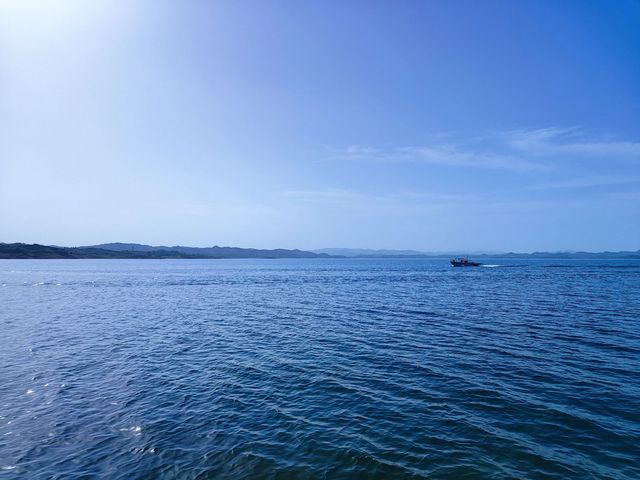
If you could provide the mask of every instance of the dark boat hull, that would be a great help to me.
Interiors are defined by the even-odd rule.
[[[467,261],[463,261],[451,260],[450,262],[452,266],[457,267],[477,267],[481,265],[481,263],[477,262]]]

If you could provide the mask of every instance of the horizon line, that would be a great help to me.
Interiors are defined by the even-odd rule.
[[[202,249],[221,248],[251,250],[274,250],[297,251],[313,253],[337,250],[350,251],[386,252],[378,255],[396,255],[401,256],[422,255],[427,256],[450,255],[506,255],[513,254],[522,255],[545,254],[612,254],[635,253],[640,252],[640,247],[636,249],[608,250],[601,251],[564,249],[560,250],[540,250],[526,251],[504,250],[497,251],[489,250],[452,249],[448,250],[420,250],[413,248],[380,248],[358,247],[335,247],[313,248],[308,249],[299,247],[291,248],[277,247],[273,248],[261,247],[243,247],[227,245],[196,246],[175,244],[157,245],[133,242],[108,242],[102,243],[70,246],[44,243],[10,242],[1,241],[0,245],[9,245],[13,244],[24,245],[36,245],[50,247],[79,249],[84,248],[101,248],[107,250],[103,245],[118,244],[123,245],[146,246],[154,248],[185,248]],[[334,256],[341,256],[337,252]],[[403,254],[399,252],[412,252]]]

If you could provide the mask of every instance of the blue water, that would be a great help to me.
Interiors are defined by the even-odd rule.
[[[496,267],[453,269],[443,260],[54,260],[0,261],[0,478],[223,479],[272,478],[593,479],[639,479],[640,471],[640,261],[488,261]]]

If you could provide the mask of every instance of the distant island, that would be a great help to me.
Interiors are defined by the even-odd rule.
[[[326,254],[332,256],[355,258],[448,258],[462,256],[467,256],[475,258],[556,258],[570,259],[573,258],[578,259],[601,258],[623,258],[640,259],[640,250],[632,251],[622,251],[612,252],[608,251],[600,252],[572,251],[546,252],[519,253],[511,252],[467,251],[463,251],[455,250],[443,252],[425,252],[413,250],[385,250],[363,249],[339,248],[326,248],[311,251],[315,253]]]
[[[155,246],[133,243],[111,243],[88,246],[72,247],[51,246],[38,244],[12,243],[0,243],[0,259],[178,259],[244,259],[254,258],[258,259],[299,258],[447,258],[466,254],[467,252],[454,251],[448,252],[423,252],[412,250],[376,250],[335,248],[309,251],[294,249],[260,249],[216,246],[210,247],[166,246]],[[578,259],[601,258],[640,259],[640,250],[634,251],[606,252],[541,252],[525,253],[469,252],[475,258],[502,258],[506,259],[547,258]]]
[[[37,244],[11,243],[0,243],[0,259],[161,259],[175,258],[182,259],[213,259],[236,258],[262,258],[266,259],[285,258],[318,258],[329,257],[329,254],[316,253],[294,249],[259,249],[215,246],[206,248],[177,246],[154,246],[131,243],[113,243],[90,246],[72,247],[49,246]]]

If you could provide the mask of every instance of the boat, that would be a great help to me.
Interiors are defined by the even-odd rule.
[[[475,267],[483,265],[481,263],[468,260],[468,258],[464,257],[458,257],[460,258],[455,258],[451,260],[450,261],[451,265],[455,267]]]

